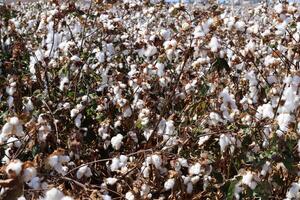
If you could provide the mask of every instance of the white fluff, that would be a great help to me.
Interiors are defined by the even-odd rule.
[[[300,183],[298,182],[299,183],[293,182],[291,186],[286,194],[286,198],[289,200],[294,199],[299,199],[300,197],[300,191],[299,193],[300,187]]]
[[[225,152],[229,144],[230,146],[231,142],[230,139],[227,135],[223,134],[220,136],[219,143],[221,151],[221,152]]]
[[[64,194],[59,190],[55,188],[53,188],[47,191],[44,199],[42,200],[61,200],[64,196]]]
[[[209,43],[209,46],[212,52],[217,52],[220,46],[217,38],[216,37],[212,37]]]
[[[274,116],[274,114],[272,105],[268,103],[269,104],[263,104],[263,105],[258,107],[256,117],[260,119],[270,118],[271,120]]]
[[[16,174],[14,175],[19,176],[22,170],[22,167],[23,163],[19,160],[13,160],[7,165],[5,170],[9,177],[11,177],[11,175]]]
[[[269,161],[265,161],[267,162],[263,165],[262,171],[261,169],[261,174],[262,176],[266,176],[266,175],[270,169],[270,167],[271,163]]]
[[[110,178],[106,178],[106,183],[109,185],[114,185],[118,180],[119,179],[108,177]]]
[[[255,189],[255,188],[257,184],[253,179],[254,179],[254,177],[251,171],[250,173],[249,171],[244,175],[243,175],[242,179],[242,183],[250,187],[252,190]]]
[[[128,200],[134,200],[135,198],[134,194],[130,191],[125,194],[125,199]]]
[[[113,148],[117,150],[119,150],[121,146],[123,138],[124,137],[120,134],[117,135],[111,138],[111,143]]]
[[[25,168],[23,171],[23,178],[25,182],[27,182],[31,180],[35,177],[36,177],[37,173],[37,170],[33,167],[27,167],[29,168]]]
[[[83,176],[88,177],[92,176],[92,173],[90,168],[86,165],[81,167],[77,170],[76,175],[77,179],[81,179]]]
[[[158,155],[152,155],[151,158],[152,162],[157,169],[160,169],[162,164],[162,160],[160,156]]]
[[[144,49],[144,54],[146,57],[150,57],[156,54],[157,52],[157,48],[154,46],[148,45],[146,49],[145,51]]]
[[[201,170],[201,166],[200,163],[197,163],[189,167],[189,174],[192,175],[199,175]]]
[[[173,188],[175,184],[175,180],[173,177],[172,179],[168,179],[164,184],[164,189],[167,191],[173,189]]]

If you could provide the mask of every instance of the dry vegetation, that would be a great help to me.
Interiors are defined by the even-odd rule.
[[[300,199],[299,169],[300,137],[299,108],[300,10],[298,5],[281,3],[273,5],[258,5],[235,15],[228,8],[216,5],[204,7],[163,4],[152,4],[146,1],[123,0],[109,3],[95,2],[87,5],[71,2],[31,3],[0,7],[0,120],[1,132],[0,136],[1,174],[1,198],[9,200],[20,199],[68,200],[75,199],[161,199]]]

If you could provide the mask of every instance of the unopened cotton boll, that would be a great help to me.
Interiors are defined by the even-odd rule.
[[[114,149],[119,150],[121,146],[123,138],[123,135],[119,134],[118,135],[111,138],[111,142],[112,146]]]

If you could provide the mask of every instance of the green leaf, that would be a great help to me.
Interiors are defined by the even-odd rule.
[[[231,181],[227,192],[227,198],[225,199],[229,200],[233,200],[234,199],[234,195],[235,187],[240,180],[241,178],[240,176],[238,179]]]

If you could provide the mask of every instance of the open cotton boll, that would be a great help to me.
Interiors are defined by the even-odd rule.
[[[62,77],[60,81],[59,89],[62,91],[64,90],[65,85],[69,83],[69,81],[68,77]]]
[[[265,161],[267,162],[263,165],[261,172],[261,175],[263,176],[267,176],[266,175],[270,169],[270,167],[271,163],[269,161]]]
[[[230,139],[227,135],[223,134],[220,136],[219,143],[221,151],[221,152],[225,152],[228,146],[229,145],[231,144],[231,140]]]
[[[201,171],[201,167],[200,163],[195,163],[195,164],[189,167],[189,174],[192,175],[199,175]]]
[[[220,46],[218,40],[215,36],[213,36],[210,41],[209,44],[209,46],[212,52],[217,52]]]
[[[42,199],[45,200],[61,200],[64,196],[64,194],[59,190],[55,188],[51,188],[53,189],[48,190],[46,193],[44,198]]]
[[[135,198],[134,194],[130,191],[125,194],[125,199],[128,200],[135,200]]]
[[[299,183],[294,182],[289,189],[286,194],[286,198],[289,200],[295,199],[299,199],[300,197],[300,191],[299,193],[300,187],[300,183],[298,182]]]
[[[75,200],[73,198],[69,196],[66,196],[61,199],[62,200]]]
[[[286,113],[282,113],[278,115],[276,119],[278,124],[281,131],[286,131],[288,130],[288,126],[290,122],[290,120],[291,122],[293,118],[290,114]]]
[[[19,197],[18,196],[17,200],[25,200],[27,199],[23,196]]]
[[[7,166],[6,165],[5,171],[10,178],[13,178],[19,176],[22,170],[23,162],[22,162],[19,160],[12,160],[12,162],[11,160]]]
[[[21,147],[22,144],[18,138],[14,137],[10,137],[7,141],[7,146],[9,147],[13,147],[13,146],[18,148]]]
[[[99,63],[104,63],[105,61],[105,53],[100,51],[101,52],[97,52],[95,55],[95,56],[97,59]]]
[[[274,116],[273,108],[271,104],[267,103],[269,104],[263,104],[263,105],[258,107],[256,115],[257,118],[261,119],[261,118],[263,119],[268,118],[272,119]]]
[[[121,146],[123,138],[123,135],[119,134],[111,138],[111,143],[113,148],[117,150],[119,150]]]
[[[173,178],[169,179],[164,183],[164,189],[167,191],[173,189],[173,188],[175,184],[175,179]]]
[[[274,7],[275,12],[279,14],[283,12],[284,9],[283,4],[279,3],[280,4],[276,4]]]
[[[119,179],[108,177],[110,178],[106,178],[105,182],[109,185],[114,185],[118,180]]]
[[[57,155],[53,155],[55,156],[52,156],[48,158],[48,162],[51,167],[55,167],[58,163],[59,165],[59,156]]]
[[[87,178],[92,176],[92,173],[90,168],[86,165],[81,167],[77,170],[76,175],[77,179],[81,179],[83,176],[87,177]]]
[[[153,155],[151,156],[152,164],[154,164],[154,166],[158,169],[160,169],[162,164],[162,160],[160,156],[158,155]]]
[[[255,188],[257,184],[254,180],[254,176],[253,176],[252,172],[249,172],[249,171],[244,175],[243,175],[242,179],[242,183],[250,187],[252,190],[255,189]]]
[[[235,27],[237,30],[242,32],[245,31],[245,27],[246,25],[244,21],[238,21],[235,23]]]
[[[146,57],[150,57],[156,54],[157,52],[157,48],[154,46],[148,45],[146,49],[145,51],[144,49],[144,54]]]
[[[36,168],[32,167],[28,167],[24,169],[23,172],[23,178],[25,182],[27,182],[31,180],[35,177],[36,177],[37,173],[37,172]]]
[[[27,183],[28,186],[33,189],[37,189],[36,190],[41,188],[41,179],[39,177],[35,177],[31,179],[30,182]]]
[[[112,200],[111,196],[107,195],[102,195],[103,200]]]
[[[12,133],[13,127],[14,126],[10,123],[5,123],[5,124],[2,128],[1,134],[5,135],[6,136]]]

